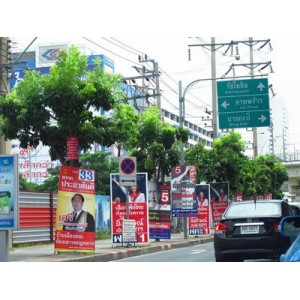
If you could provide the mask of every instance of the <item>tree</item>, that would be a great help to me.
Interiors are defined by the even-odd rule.
[[[139,133],[138,128],[139,115],[135,111],[134,106],[127,104],[121,104],[116,106],[113,112],[112,117],[112,122],[113,126],[112,131],[113,131],[112,136],[113,136],[114,144],[118,150],[118,158],[121,154],[121,149],[128,150],[133,148],[138,145],[138,137]]]
[[[87,59],[75,46],[71,46],[68,51],[61,51],[59,61],[50,69],[50,73],[41,75],[36,71],[27,71],[23,80],[15,86],[11,92],[7,94],[5,98],[0,98],[0,115],[4,121],[0,125],[0,129],[6,139],[19,139],[21,148],[36,147],[40,142],[45,146],[49,146],[49,153],[52,160],[58,160],[63,164],[70,164],[66,161],[67,149],[66,141],[68,136],[77,136],[79,140],[79,148],[87,151],[93,143],[109,146],[113,144],[111,131],[112,123],[109,118],[99,114],[100,109],[107,111],[111,110],[124,97],[121,88],[121,77],[118,75],[106,73],[97,60],[92,71],[87,71]]]
[[[231,131],[227,135],[214,140],[213,149],[205,149],[202,143],[193,146],[186,151],[186,160],[188,164],[194,164],[198,169],[200,181],[213,182],[229,182],[230,191],[242,191],[245,197],[252,196],[262,195],[271,193],[275,199],[283,197],[280,189],[284,181],[288,181],[288,175],[286,167],[276,159],[274,155],[257,156],[251,159],[244,155],[245,145],[241,138],[240,133]]]
[[[138,163],[137,168],[139,172],[148,172],[149,179],[152,179],[156,182],[162,181],[165,175],[169,175],[173,166],[179,165],[180,155],[180,143],[185,143],[188,139],[188,130],[182,127],[176,128],[169,124],[159,119],[159,109],[155,106],[151,106],[142,113],[139,120],[138,129],[139,130],[138,143],[136,149],[131,149],[131,155],[136,157]]]
[[[288,173],[286,167],[280,162],[278,160],[274,155],[265,155],[263,156],[258,156],[254,158],[253,162],[254,166],[255,164],[253,177],[256,184],[256,195],[262,195],[271,193],[274,198],[282,198],[282,193],[280,189],[284,181],[288,181]]]
[[[199,173],[202,177],[200,178],[204,181],[211,182],[215,181],[218,182],[230,182],[230,190],[236,190],[237,186],[239,182],[239,175],[244,165],[247,161],[248,157],[243,154],[245,149],[245,145],[241,138],[240,133],[230,131],[228,134],[219,138],[214,140],[213,149],[204,149],[198,166]]]
[[[40,186],[36,183],[28,182],[23,178],[21,173],[19,173],[19,190],[22,191],[37,191],[39,187]]]
[[[80,162],[82,168],[87,168],[95,170],[95,176],[96,180],[95,185],[95,193],[101,195],[110,195],[110,173],[119,173],[119,162],[118,158],[111,157],[110,153],[103,151],[99,151],[96,153],[87,153],[80,155]]]
[[[58,192],[59,178],[60,167],[56,166],[58,167],[52,168],[48,168],[47,170],[50,175],[44,182],[43,184],[39,185],[37,189],[38,191],[49,192]]]

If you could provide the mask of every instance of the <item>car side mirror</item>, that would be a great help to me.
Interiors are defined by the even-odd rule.
[[[292,238],[296,238],[300,233],[300,216],[289,216],[282,219],[279,226],[281,234],[287,237]]]

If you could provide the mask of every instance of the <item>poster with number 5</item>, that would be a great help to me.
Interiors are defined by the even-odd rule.
[[[58,196],[57,204],[56,221],[55,250],[57,252],[67,252],[69,251],[95,253],[95,171],[90,169],[84,169],[66,166],[61,166],[60,173]]]

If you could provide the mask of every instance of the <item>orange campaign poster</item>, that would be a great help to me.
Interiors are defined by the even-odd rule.
[[[60,173],[58,197],[57,204],[56,223],[55,246],[55,251],[58,252],[95,252],[95,171],[90,169],[84,169],[66,166],[61,166]]]

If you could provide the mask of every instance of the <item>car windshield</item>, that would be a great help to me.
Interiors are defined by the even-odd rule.
[[[281,208],[280,204],[276,203],[268,202],[261,202],[257,201],[256,204],[253,200],[248,202],[243,202],[242,204],[236,205],[234,204],[229,207],[225,214],[225,218],[229,218],[250,217],[263,217],[272,216],[277,217],[281,215]]]

